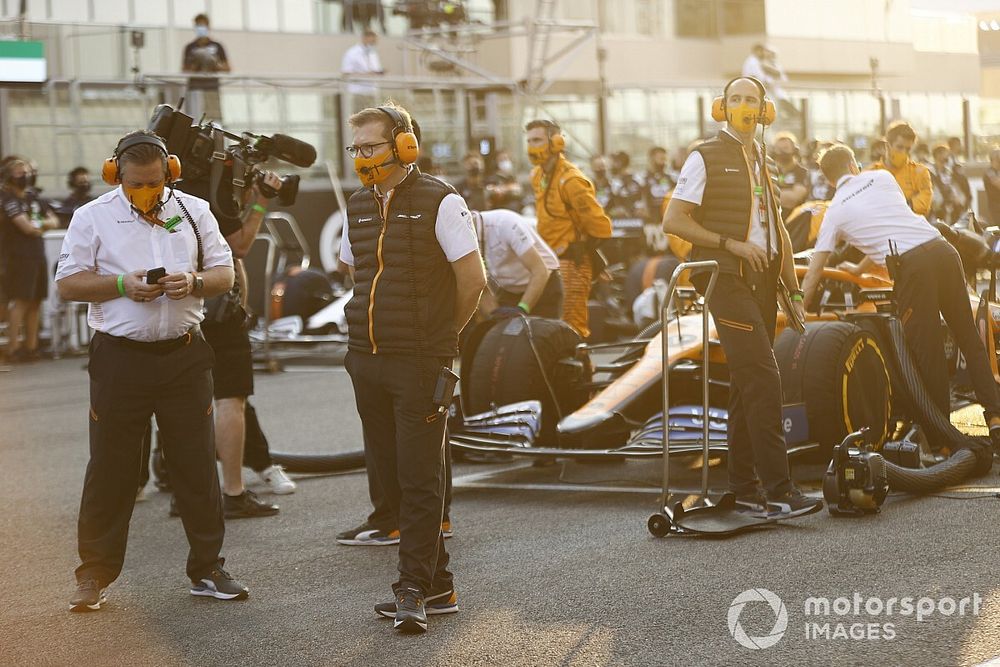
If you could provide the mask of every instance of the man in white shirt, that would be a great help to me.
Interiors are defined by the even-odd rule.
[[[885,267],[892,243],[899,257],[898,268],[893,276],[897,311],[903,323],[908,345],[926,388],[943,414],[950,414],[950,395],[948,371],[940,319],[943,315],[966,360],[977,398],[984,409],[993,443],[1000,441],[1000,398],[985,348],[978,334],[971,312],[960,254],[925,219],[912,211],[893,175],[885,170],[861,172],[852,150],[845,145],[835,145],[822,154],[820,165],[827,179],[836,185],[836,193],[823,221],[803,287],[806,305],[812,304],[822,271],[837,242],[846,241],[865,254],[865,262]]]
[[[479,311],[488,316],[499,308],[514,314],[520,313],[555,319],[562,318],[563,289],[559,269],[559,259],[544,242],[532,224],[520,214],[504,209],[487,211],[471,211],[487,272],[489,289],[483,293]]]
[[[384,70],[376,50],[377,36],[374,31],[367,29],[363,32],[361,42],[349,48],[343,55],[341,69],[342,74],[379,75],[384,74]],[[375,85],[364,83],[352,83],[347,86],[348,93],[352,95],[367,96],[372,97],[378,95],[378,89]]]
[[[199,332],[204,298],[228,292],[234,281],[232,254],[209,210],[209,203],[165,187],[180,176],[180,164],[157,135],[142,130],[125,136],[104,166],[105,180],[121,186],[76,210],[64,240],[56,275],[59,294],[65,300],[90,302],[88,321],[96,332],[90,345],[90,459],[85,477],[78,528],[80,564],[76,571],[78,586],[69,608],[74,611],[98,610],[105,600],[104,589],[121,574],[129,525],[139,479],[143,435],[154,413],[164,437],[165,457],[190,547],[187,568],[192,595],[229,599],[245,599],[249,591],[222,569],[223,515],[216,465],[212,409],[212,351]]]

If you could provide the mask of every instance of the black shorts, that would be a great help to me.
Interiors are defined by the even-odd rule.
[[[253,366],[250,342],[247,332],[239,325],[222,325],[203,322],[201,326],[205,338],[215,352],[215,364],[213,368],[214,398],[218,399],[238,397],[243,398],[253,394]]]
[[[48,276],[47,263],[44,258],[16,257],[7,258],[3,273],[3,291],[7,299],[34,302],[44,301],[48,296]]]

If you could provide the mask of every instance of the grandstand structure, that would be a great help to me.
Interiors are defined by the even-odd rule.
[[[951,3],[928,0],[555,0],[468,0],[464,2],[384,1],[378,49],[387,74],[372,79],[381,97],[397,99],[411,109],[423,128],[425,151],[447,170],[453,170],[469,146],[520,148],[522,122],[529,116],[548,115],[562,123],[578,158],[597,151],[624,150],[638,156],[653,144],[677,147],[715,130],[707,110],[723,83],[737,74],[755,42],[769,44],[788,76],[783,88],[795,113],[785,113],[780,126],[804,137],[838,138],[862,148],[893,118],[908,118],[927,141],[962,135],[977,160],[1000,133],[1000,30],[990,29],[997,16],[958,11]],[[180,72],[183,46],[192,39],[191,18],[202,11],[212,16],[212,37],[226,46],[234,72],[220,76],[223,125],[232,131],[283,132],[317,145],[320,166],[330,159],[351,176],[344,154],[347,116],[362,102],[347,92],[351,79],[339,74],[342,53],[358,40],[358,25],[344,20],[344,6],[371,4],[355,0],[0,0],[0,42],[41,41],[48,71],[44,83],[0,83],[0,152],[25,152],[38,161],[42,186],[58,193],[66,172],[79,163],[96,169],[118,136],[147,122],[151,109],[159,102],[175,103],[184,95],[187,78]],[[433,21],[414,21],[414,11],[441,10]],[[322,166],[310,174],[320,184]]]

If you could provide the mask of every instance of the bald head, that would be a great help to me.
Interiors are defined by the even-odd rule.
[[[762,103],[760,87],[753,81],[748,78],[739,78],[732,82],[728,87],[726,94],[726,100],[727,106],[737,106],[745,101],[749,105],[754,106],[758,106]]]

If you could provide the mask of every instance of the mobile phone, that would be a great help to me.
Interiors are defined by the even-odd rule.
[[[158,280],[162,278],[166,275],[166,271],[164,267],[160,267],[148,270],[146,274],[146,284],[153,285],[157,284]]]

